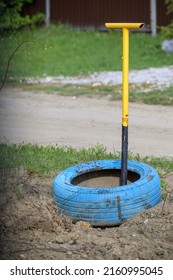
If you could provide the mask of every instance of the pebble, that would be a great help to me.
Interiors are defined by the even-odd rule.
[[[173,53],[173,39],[171,40],[164,40],[162,43],[162,50],[168,53]]]

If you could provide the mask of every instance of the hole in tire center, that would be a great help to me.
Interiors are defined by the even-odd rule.
[[[77,185],[85,187],[96,188],[113,188],[119,186],[120,177],[121,171],[118,169],[107,169],[103,170],[99,170],[95,171],[87,172],[78,176],[74,178],[71,182],[73,185]],[[140,179],[140,175],[134,172],[130,171],[128,171],[127,182],[127,184],[130,184]]]

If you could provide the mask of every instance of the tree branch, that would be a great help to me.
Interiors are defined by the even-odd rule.
[[[39,42],[34,40],[32,41],[27,40],[20,42],[19,43],[16,39],[12,39],[16,41],[18,45],[17,46],[12,53],[9,58],[7,63],[4,75],[1,86],[0,87],[0,91],[2,90],[6,82],[7,78],[7,76],[10,64],[13,57],[23,44],[28,43],[37,43],[44,47],[46,50],[46,46],[43,44]]]

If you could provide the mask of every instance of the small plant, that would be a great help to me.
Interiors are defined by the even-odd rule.
[[[17,186],[13,186],[13,191],[15,194],[17,199],[19,200],[24,198],[24,194],[19,186],[15,185]]]
[[[161,26],[161,33],[164,38],[171,39],[173,38],[173,20],[166,26]],[[173,0],[165,0],[165,3],[167,7],[167,14],[169,14],[173,13]]]
[[[23,187],[25,183],[25,178],[23,175],[25,172],[22,167],[16,166],[18,167],[11,167],[7,168],[3,165],[1,165],[0,168],[0,192],[3,193],[10,191],[15,194],[17,199],[22,199],[24,196],[24,192]]]

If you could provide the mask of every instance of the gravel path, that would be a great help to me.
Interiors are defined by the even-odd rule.
[[[117,84],[117,85],[122,83],[122,72],[120,71],[109,71],[107,72],[97,72],[89,75],[73,77],[61,76],[55,77],[51,77],[47,76],[42,78],[29,78],[25,81],[28,83],[37,84],[39,83],[44,84],[58,84],[63,85],[67,84],[78,85],[86,85],[95,84],[100,83],[98,84],[108,85],[108,84],[112,85]],[[171,67],[154,68],[150,68],[141,70],[131,70],[129,73],[129,82],[132,83],[140,85],[143,84],[152,84],[163,87],[164,86],[169,86],[173,85],[173,66],[169,66]]]

